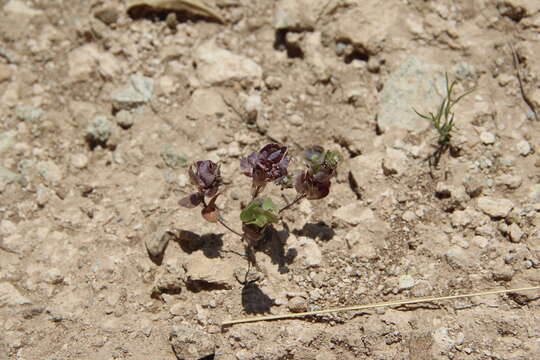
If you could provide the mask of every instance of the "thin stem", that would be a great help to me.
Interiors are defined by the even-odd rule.
[[[218,218],[218,222],[228,230],[236,235],[240,237],[242,237],[244,236],[240,233],[236,231],[230,227],[220,218],[219,220]]]
[[[306,194],[304,194],[297,196],[293,201],[281,209],[279,210],[278,214],[280,214],[286,210],[287,210],[293,206],[298,203],[306,197]]]

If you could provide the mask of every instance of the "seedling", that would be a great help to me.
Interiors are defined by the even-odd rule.
[[[219,188],[222,183],[219,165],[209,160],[195,162],[189,168],[189,175],[192,183],[197,190],[179,201],[180,205],[187,208],[193,208],[202,205],[201,216],[209,222],[218,222],[229,230],[242,238],[250,250],[264,237],[265,231],[280,221],[280,215],[304,199],[313,200],[322,199],[329,194],[331,183],[331,178],[335,176],[337,167],[342,159],[340,153],[324,150],[320,145],[305,150],[305,169],[290,175],[288,169],[291,159],[286,146],[273,143],[264,146],[259,152],[254,152],[240,161],[241,172],[252,179],[250,203],[244,207],[240,215],[242,231],[235,231],[225,223],[215,203],[219,195]],[[260,196],[267,185],[272,182],[282,189],[295,187],[297,194],[296,198],[279,209],[270,198],[264,198]]]
[[[473,89],[467,91],[455,99],[453,97],[453,92],[456,81],[449,82],[448,74],[445,73],[446,95],[443,99],[436,113],[431,112],[427,115],[419,113],[416,109],[413,109],[418,116],[431,122],[438,134],[436,149],[433,153],[426,158],[430,165],[431,166],[437,167],[441,157],[445,152],[449,150],[453,153],[458,153],[459,149],[452,142],[452,137],[454,129],[454,121],[455,113],[453,112],[453,108],[462,98],[471,93]]]

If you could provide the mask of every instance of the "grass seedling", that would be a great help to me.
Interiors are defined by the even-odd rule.
[[[459,152],[459,148],[452,143],[452,137],[454,130],[454,122],[455,114],[453,111],[453,107],[462,99],[467,95],[471,93],[474,89],[470,89],[456,98],[454,98],[453,90],[457,82],[456,79],[450,83],[447,72],[445,74],[446,94],[441,103],[436,113],[429,112],[429,115],[423,114],[414,109],[413,109],[418,116],[431,122],[438,134],[438,137],[435,151],[426,158],[429,163],[430,167],[437,167],[441,157],[446,151],[450,150],[451,153],[456,154]]]

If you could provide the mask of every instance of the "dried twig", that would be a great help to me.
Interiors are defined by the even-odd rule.
[[[439,301],[444,301],[453,299],[500,294],[515,292],[519,292],[536,290],[540,290],[540,286],[533,286],[535,287],[530,287],[510,289],[503,289],[472,293],[439,297],[427,297],[405,300],[401,300],[360,305],[356,305],[338,308],[333,308],[315,311],[306,312],[264,316],[240,319],[226,321],[222,323],[222,326],[228,326],[236,324],[253,322],[268,321],[273,320],[299,318],[307,316],[318,315],[348,311],[356,311],[383,307],[396,306],[411,304]]]
[[[519,67],[519,59],[516,51],[512,44],[513,43],[509,43],[509,47],[511,48],[513,59],[513,63],[516,71],[516,75],[518,80],[519,85],[521,94],[524,101],[528,106],[532,112],[536,121],[539,121],[539,117],[535,107],[533,103],[528,96],[525,91],[523,85],[521,74]]]

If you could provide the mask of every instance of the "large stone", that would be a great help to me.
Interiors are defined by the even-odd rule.
[[[154,87],[153,79],[138,75],[132,75],[129,79],[129,83],[125,86],[114,91],[111,96],[113,103],[113,107],[118,110],[127,110],[144,104],[151,100],[153,95]]]
[[[329,0],[280,0],[276,7],[274,18],[274,28],[279,30],[283,29],[296,31],[309,30],[313,30],[320,16],[329,2]]]
[[[231,52],[225,49],[218,47],[214,40],[209,40],[200,45],[195,52],[195,61],[197,65],[197,74],[200,80],[203,85],[218,85],[229,81],[250,80],[254,81],[261,80],[262,76],[262,70],[260,66],[252,60],[248,58]]]
[[[429,121],[418,116],[413,109],[414,108],[421,113],[426,113],[435,111],[440,106],[441,98],[439,94],[443,93],[444,85],[444,79],[439,68],[432,64],[423,61],[415,57],[411,57],[401,64],[398,70],[394,72],[386,82],[380,96],[380,100],[377,119],[380,130],[387,131],[394,129],[404,129],[417,132],[422,132],[431,126]]]
[[[23,305],[27,304],[31,304],[31,301],[20,293],[14,286],[6,282],[2,282],[0,285],[0,307],[9,306]]]
[[[209,358],[211,356],[215,353],[215,345],[212,337],[201,330],[197,327],[186,323],[179,323],[172,327],[169,337],[169,341],[176,355],[177,359],[186,360],[196,360]]]
[[[368,56],[376,54],[382,51],[390,29],[399,17],[399,6],[393,2],[381,2],[377,0],[369,0],[359,2],[356,7],[352,8],[337,20],[336,41],[352,44],[357,51]]]
[[[479,197],[477,204],[478,208],[487,215],[494,218],[505,218],[510,212],[514,206],[511,200],[502,198],[500,199],[489,197]]]
[[[227,289],[231,288],[234,282],[234,271],[233,264],[223,260],[215,258],[207,258],[201,251],[197,251],[190,256],[190,259],[184,266],[186,273],[186,281],[189,286],[196,290],[207,289],[205,290],[220,289]]]

